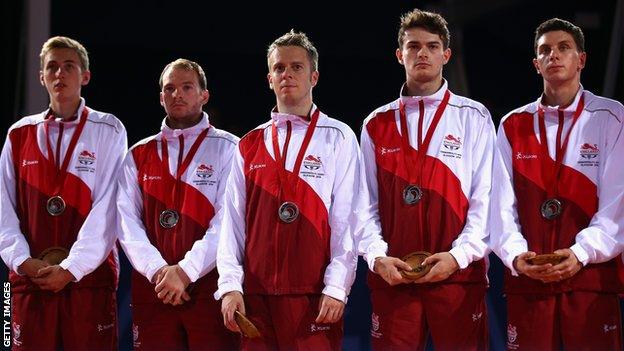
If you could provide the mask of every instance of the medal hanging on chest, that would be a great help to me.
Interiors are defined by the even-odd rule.
[[[405,107],[402,101],[400,103],[400,112],[401,136],[402,148],[401,153],[405,169],[407,173],[409,185],[405,186],[402,193],[402,197],[404,204],[410,206],[419,203],[423,198],[422,182],[425,157],[433,135],[438,125],[450,98],[450,92],[446,90],[442,101],[436,110],[431,124],[428,129],[424,139],[422,141],[424,113],[424,103],[422,99],[419,102],[418,136],[416,157],[414,157],[413,151],[410,145]]]
[[[558,187],[559,177],[567,147],[570,135],[584,107],[584,96],[581,95],[576,109],[572,118],[571,124],[562,143],[561,140],[563,130],[564,120],[563,111],[558,111],[559,122],[557,131],[555,149],[555,157],[554,164],[551,160],[549,155],[544,113],[543,109],[539,108],[538,113],[540,136],[541,160],[541,167],[542,177],[547,194],[547,198],[542,203],[539,209],[541,216],[547,220],[553,220],[559,217],[563,211],[564,205],[563,201],[558,196]]]
[[[297,155],[294,167],[292,173],[289,175],[285,168],[286,157],[291,133],[291,124],[289,120],[287,123],[287,133],[284,145],[284,151],[283,156],[280,152],[279,147],[277,128],[276,122],[273,120],[271,129],[273,150],[277,168],[280,191],[280,198],[281,204],[278,209],[278,219],[284,223],[292,223],[299,217],[300,213],[299,207],[295,200],[298,184],[300,180],[299,173],[304,156],[313,135],[319,116],[320,112],[317,108],[312,115],[301,146]]]
[[[54,190],[53,191],[54,195],[48,198],[46,202],[46,210],[48,214],[54,217],[59,216],[64,213],[66,207],[66,203],[62,196],[61,191],[65,181],[70,160],[76,147],[78,141],[86,123],[88,112],[88,108],[84,106],[78,124],[72,136],[64,157],[62,163],[60,161],[62,138],[64,127],[64,122],[59,123],[59,132],[56,147],[56,154],[53,153],[49,134],[49,125],[54,118],[51,109],[46,118],[44,125],[44,131],[46,140],[47,154],[47,161],[50,167],[55,172],[51,178]]]
[[[180,191],[181,178],[189,166],[199,147],[207,135],[209,128],[205,128],[197,137],[197,138],[189,150],[186,157],[182,159],[184,148],[184,139],[183,135],[179,135],[179,149],[178,166],[174,178],[172,193],[173,202],[172,200],[166,209],[161,211],[159,217],[159,223],[163,229],[172,229],[179,223],[180,215],[178,211],[181,207],[179,189]],[[161,165],[164,178],[169,174],[169,165],[168,144],[166,138],[161,134]]]

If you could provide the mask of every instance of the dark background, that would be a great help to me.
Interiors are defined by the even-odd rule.
[[[51,0],[50,35],[65,35],[81,41],[90,53],[92,80],[82,92],[88,105],[100,110],[114,113],[126,126],[130,145],[143,138],[158,132],[164,113],[158,101],[158,79],[163,66],[180,56],[201,63],[206,72],[211,96],[206,108],[214,125],[240,136],[269,118],[275,99],[267,84],[266,48],[271,41],[292,28],[306,32],[319,50],[320,81],[314,91],[314,101],[325,113],[349,124],[358,134],[363,120],[373,109],[396,98],[404,78],[403,68],[395,60],[399,15],[416,7],[441,12],[449,22],[453,55],[444,73],[453,91],[481,102],[489,109],[496,124],[505,113],[538,98],[543,84],[532,65],[534,28],[542,21],[552,17],[568,19],[581,26],[586,36],[587,64],[582,76],[583,87],[602,96],[605,75],[616,76],[616,89],[611,98],[624,101],[624,64],[621,51],[617,70],[605,72],[617,1],[452,1],[398,1],[313,3],[275,2],[271,1],[248,4],[236,1],[203,2],[185,1],[108,1],[96,2]],[[0,106],[4,131],[22,115],[41,111],[26,111],[25,73],[26,2],[11,0],[0,4],[0,22],[3,46],[0,64],[2,90]],[[370,306],[365,280],[366,266],[361,262],[357,279],[347,307],[345,322],[345,350],[369,350]],[[501,286],[502,266],[493,256],[490,274],[492,285],[488,295],[491,342],[494,350],[504,349],[505,315]],[[131,346],[128,282],[129,264],[123,257],[119,294],[121,350]]]

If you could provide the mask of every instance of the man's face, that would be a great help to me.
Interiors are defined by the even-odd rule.
[[[559,83],[571,80],[580,75],[581,70],[585,67],[586,55],[584,52],[579,52],[572,35],[564,31],[559,30],[544,33],[538,40],[536,58],[532,61],[538,73],[542,75],[544,80],[551,83]]]
[[[270,54],[268,62],[269,66],[269,72],[267,76],[270,87],[274,92],[278,101],[287,106],[295,106],[299,104],[309,97],[312,89],[318,83],[318,71],[312,71],[311,63],[308,57],[307,52],[304,48],[297,46],[285,46],[278,47]]]
[[[60,48],[58,49],[52,49],[45,55],[42,69],[40,72],[40,81],[42,85],[46,87],[51,100],[60,103],[77,100],[80,97],[81,87],[88,84],[90,77],[90,71],[82,71],[79,57],[75,50],[66,48]]]
[[[400,64],[404,65],[408,79],[418,82],[425,83],[434,80],[441,75],[443,66],[447,63],[451,56],[451,52],[450,48],[444,49],[442,41],[439,35],[431,33],[420,27],[415,27],[405,31],[403,39],[403,47],[396,50],[396,55]]]
[[[175,120],[183,122],[195,120],[202,112],[203,105],[207,103],[209,98],[209,94],[207,90],[201,89],[197,75],[194,71],[181,68],[168,68],[163,77],[163,86],[160,95],[160,102],[169,117]]]

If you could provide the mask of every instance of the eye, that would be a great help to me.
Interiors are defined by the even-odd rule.
[[[303,69],[303,65],[299,64],[295,64],[297,65],[293,65],[295,66],[293,67],[295,71],[299,71]]]
[[[168,93],[172,93],[174,90],[175,89],[171,86],[166,86],[163,88],[163,92]]]
[[[433,51],[434,50],[438,49],[441,46],[437,43],[432,43],[428,45],[428,48]]]

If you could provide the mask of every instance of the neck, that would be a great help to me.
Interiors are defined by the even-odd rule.
[[[50,108],[55,116],[60,118],[65,121],[70,120],[75,116],[80,105],[80,97],[75,100],[66,102],[59,102],[51,99]]]
[[[165,123],[172,129],[184,129],[192,127],[198,124],[201,120],[203,114],[201,111],[199,114],[191,118],[187,117],[189,116],[179,119],[175,119],[168,115]]]
[[[406,85],[406,92],[408,96],[428,96],[433,94],[441,88],[443,84],[442,76],[440,74],[436,79],[429,81],[423,82],[411,80],[408,79]]]
[[[295,105],[289,105],[283,104],[278,101],[277,104],[277,111],[280,113],[302,116],[306,116],[307,117],[311,110],[312,106],[312,100],[310,99],[304,103]]]
[[[568,83],[558,84],[552,84],[544,81],[544,90],[542,100],[542,104],[549,106],[559,106],[560,108],[564,108],[570,105],[573,101],[580,88],[580,82],[576,80]]]

